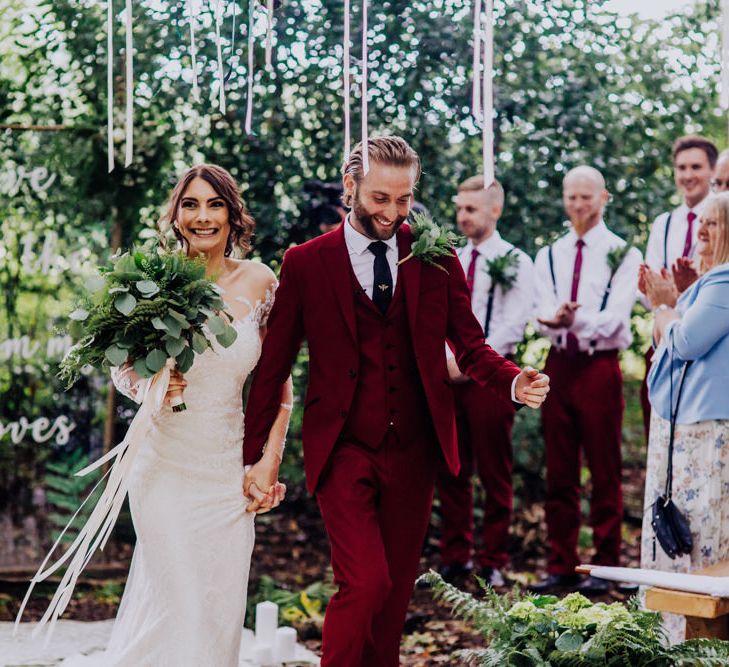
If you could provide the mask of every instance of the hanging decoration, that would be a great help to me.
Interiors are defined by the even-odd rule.
[[[265,63],[266,69],[272,69],[272,42],[273,24],[274,0],[267,0],[266,10],[267,12],[267,27],[265,49]]]
[[[247,102],[244,128],[247,135],[252,134],[253,91],[254,61],[254,36],[253,32],[254,22],[254,4],[253,0],[249,0],[247,53]]]
[[[473,58],[472,67],[473,75],[472,98],[472,114],[477,123],[480,123],[482,119],[481,100],[481,90],[482,84],[480,75],[481,65],[481,28],[482,0],[473,0]]]
[[[725,112],[729,110],[729,0],[722,0],[721,7],[721,23],[722,27],[721,34],[721,72],[720,95],[720,106]],[[728,123],[727,132],[729,137],[729,125]]]
[[[190,47],[192,78],[192,91],[194,102],[200,102],[200,96],[197,73],[197,50],[195,38],[195,26],[197,14],[197,8],[195,4],[195,0],[188,0],[188,8],[190,28]]]
[[[113,139],[114,125],[113,115],[114,99],[113,70],[113,0],[107,0],[107,165],[109,174],[114,168],[114,143]]]
[[[368,143],[368,102],[367,98],[368,92],[368,42],[367,38],[368,28],[368,0],[363,0],[362,9],[362,69],[361,96],[361,126],[363,165],[363,174],[367,175],[369,168]]]
[[[351,149],[350,105],[350,98],[351,94],[350,87],[350,0],[344,0],[344,26],[343,49],[343,87],[344,109],[344,158],[345,162],[348,160]]]
[[[132,28],[133,24],[132,11],[132,0],[126,0],[125,15],[126,13],[126,39],[125,46],[126,66],[125,70],[126,86],[126,130],[125,153],[125,168],[131,165],[133,153],[133,116],[134,94],[133,67],[133,39]]]
[[[218,78],[219,82],[218,99],[218,105],[220,113],[225,115],[226,109],[224,72],[222,54],[221,30],[224,10],[222,0],[215,0],[213,8],[215,23],[215,37],[218,65]]]
[[[493,99],[493,0],[474,0],[473,63],[472,114],[477,123],[481,123],[482,133],[482,157],[484,181],[484,188],[488,188],[495,181],[493,116],[494,112]]]

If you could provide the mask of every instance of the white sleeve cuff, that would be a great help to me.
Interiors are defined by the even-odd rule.
[[[512,382],[511,389],[511,400],[516,403],[519,404],[523,404],[523,402],[517,399],[516,396],[516,385],[519,375],[515,376]]]

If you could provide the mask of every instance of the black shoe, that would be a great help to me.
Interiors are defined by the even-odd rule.
[[[504,587],[508,585],[507,581],[500,570],[496,568],[487,566],[480,569],[478,575],[482,579],[489,585],[496,588],[500,587]]]
[[[546,576],[536,583],[527,587],[529,591],[542,594],[549,593],[556,591],[575,591],[582,581],[581,575],[575,574],[562,575],[558,574],[551,574]]]
[[[471,563],[464,564],[462,563],[455,562],[450,564],[442,565],[439,570],[441,577],[448,583],[455,585],[462,585],[471,574],[472,570],[472,566]]]
[[[610,582],[607,580],[596,578],[588,575],[577,587],[577,592],[587,595],[601,595],[609,593],[611,586]]]

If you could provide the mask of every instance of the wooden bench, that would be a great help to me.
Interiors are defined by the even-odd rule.
[[[686,616],[686,639],[701,638],[716,638],[729,641],[729,598],[720,598],[708,595],[652,587],[647,589],[645,603],[646,607],[652,610],[680,614]],[[729,576],[729,562],[723,562],[697,571],[693,573],[713,576]]]

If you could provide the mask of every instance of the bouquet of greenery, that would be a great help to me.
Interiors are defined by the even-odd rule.
[[[452,253],[458,240],[458,235],[435,224],[431,218],[425,213],[414,213],[410,226],[414,238],[411,248],[411,252],[397,264],[401,264],[412,258],[416,258],[425,263],[447,272],[445,268],[436,261],[439,257],[445,257]]]
[[[205,263],[201,260],[191,259],[179,252],[144,251],[139,249],[113,257],[110,265],[100,268],[100,275],[91,282],[80,306],[70,314],[70,334],[77,341],[61,364],[59,376],[70,387],[78,378],[83,367],[89,365],[99,369],[131,363],[138,376],[147,378],[156,374],[167,364],[184,373],[192,366],[195,356],[212,347],[212,335],[222,347],[229,347],[238,336],[230,323],[234,318],[226,312],[220,289],[205,276]],[[173,401],[173,410],[178,412],[186,409],[181,395]]]
[[[493,667],[519,666],[556,667],[624,666],[631,667],[684,667],[700,665],[720,666],[729,664],[729,642],[694,638],[668,648],[664,643],[659,613],[640,610],[638,600],[634,597],[627,605],[617,602],[611,604],[593,603],[579,593],[573,593],[562,599],[549,595],[525,595],[517,591],[502,597],[480,580],[486,595],[480,600],[446,583],[437,573],[431,571],[419,578],[433,587],[434,595],[452,607],[454,614],[469,622],[487,639],[488,647],[482,650],[460,650],[455,657],[469,664]]]

